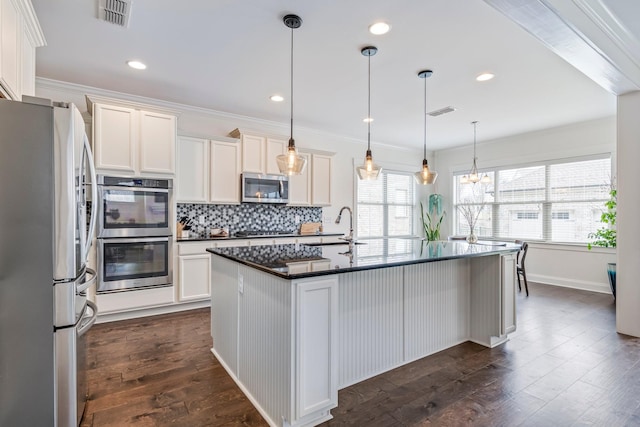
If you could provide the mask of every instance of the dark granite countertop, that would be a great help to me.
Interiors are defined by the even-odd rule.
[[[390,239],[362,240],[350,248],[347,243],[314,245],[310,244],[298,244],[207,249],[209,252],[284,278],[290,279],[319,276],[354,271],[389,267],[462,258],[492,255],[519,251],[520,246],[512,243],[485,241],[472,244],[462,241],[442,241],[428,242],[418,239],[389,238]],[[304,272],[300,272],[300,268],[296,268],[297,273],[289,273],[289,264],[305,262],[314,263],[313,267]]]
[[[179,242],[192,242],[205,241],[228,240],[251,240],[255,239],[276,238],[299,237],[316,237],[339,236],[345,235],[341,233],[319,233],[309,234],[291,233],[289,234],[275,234],[263,235],[241,236],[237,236],[233,235],[225,237],[203,237],[177,238],[176,241]]]

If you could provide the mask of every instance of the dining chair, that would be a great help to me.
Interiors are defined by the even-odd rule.
[[[519,291],[521,291],[521,277],[525,286],[526,296],[529,296],[528,284],[526,276],[525,261],[528,249],[528,243],[524,241],[520,240],[515,240],[515,243],[521,245],[521,247],[517,254],[517,268],[516,266],[518,285]]]

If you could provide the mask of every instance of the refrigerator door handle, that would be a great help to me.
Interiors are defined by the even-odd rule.
[[[87,260],[89,256],[89,252],[92,244],[93,237],[95,234],[97,214],[98,197],[97,196],[97,178],[93,158],[93,154],[87,137],[85,133],[84,138],[84,153],[87,157],[89,167],[91,190],[91,210],[89,226],[87,237],[85,241],[84,255],[84,259]]]
[[[98,309],[96,305],[87,299],[86,303],[89,308],[93,311],[92,317],[83,317],[80,324],[77,329],[77,337],[81,337],[83,335],[93,326],[97,319]]]
[[[96,271],[92,269],[87,267],[86,270],[86,274],[90,275],[91,277],[89,280],[85,280],[85,282],[78,286],[77,285],[76,292],[78,293],[86,291],[87,289],[96,283],[97,277]]]

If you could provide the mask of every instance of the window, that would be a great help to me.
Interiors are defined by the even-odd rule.
[[[568,160],[552,161],[539,165],[514,168],[508,167],[487,171],[492,181],[488,184],[463,184],[459,182],[463,173],[454,174],[454,197],[456,208],[455,233],[464,235],[469,232],[467,217],[469,209],[474,209],[477,214],[477,222],[474,230],[475,234],[482,237],[531,239],[558,242],[588,242],[588,235],[601,226],[599,219],[608,198],[611,176],[611,161],[609,157],[602,156],[585,160]]]
[[[407,173],[383,170],[377,180],[370,181],[362,180],[357,180],[357,226],[356,235],[360,238],[390,237],[411,236],[414,231],[414,218],[415,200],[413,179],[411,174]]]
[[[516,219],[521,220],[531,219],[532,220],[537,220],[539,215],[539,212],[516,212]]]

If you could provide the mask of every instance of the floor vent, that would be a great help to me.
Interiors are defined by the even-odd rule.
[[[99,0],[99,19],[127,28],[129,24],[132,0]]]
[[[427,114],[433,117],[439,116],[448,113],[455,111],[456,111],[456,107],[448,106],[443,108],[429,112]]]

